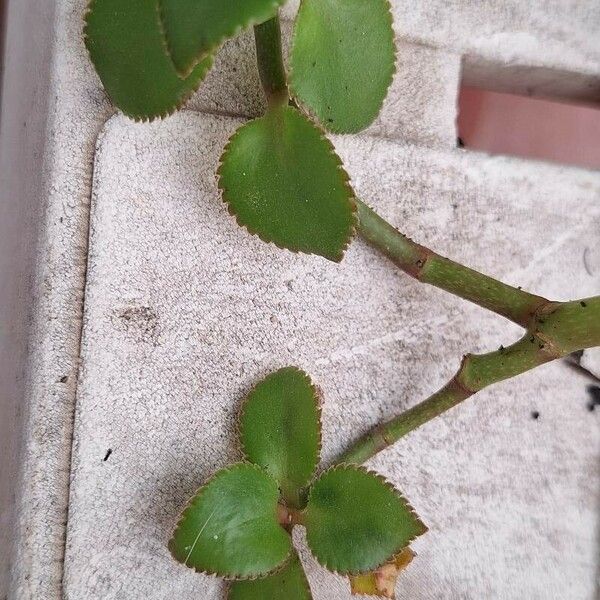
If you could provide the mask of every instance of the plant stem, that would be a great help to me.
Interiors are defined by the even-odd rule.
[[[362,463],[415,429],[453,407],[489,385],[518,375],[545,363],[589,347],[600,346],[600,296],[563,303],[549,302],[539,307],[526,334],[513,345],[482,355],[469,354],[465,356],[457,373],[444,387],[424,401],[384,424],[376,428],[360,439],[338,459],[337,463]]]
[[[393,227],[362,202],[357,199],[358,217],[358,232],[364,240],[379,250],[408,274],[423,282],[434,285],[504,316],[522,326],[527,328],[537,309],[547,303],[546,299],[512,287],[436,254],[432,251],[414,242]],[[270,104],[283,104],[290,101],[282,52],[280,22],[277,16],[255,27],[255,37],[258,67],[263,88]]]
[[[269,104],[281,105],[288,103],[289,97],[285,68],[282,54],[280,25],[279,16],[273,18],[254,27],[258,69],[262,85]]]
[[[579,350],[600,345],[600,296],[571,302],[552,302],[544,298],[505,284],[441,256],[411,240],[393,227],[362,202],[357,199],[358,221],[358,232],[365,241],[380,251],[404,271],[418,280],[438,287],[508,318],[526,329],[525,335],[513,345],[482,355],[469,354],[464,357],[457,373],[445,386],[426,400],[372,431],[358,441],[338,459],[337,463],[362,463],[410,432],[488,386]],[[281,49],[280,20],[276,17],[255,28],[258,65],[262,84],[270,104],[288,103],[289,95]],[[285,513],[285,518],[290,519],[290,513]]]
[[[418,280],[438,287],[499,314],[526,328],[538,308],[548,302],[546,299],[505,284],[441,256],[411,240],[397,230],[361,201],[357,200],[358,214],[358,232],[365,241],[380,251],[405,272]]]

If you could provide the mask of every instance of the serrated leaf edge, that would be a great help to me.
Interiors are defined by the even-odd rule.
[[[401,499],[412,516],[420,527],[421,532],[414,535],[405,543],[394,550],[391,554],[378,564],[367,569],[355,571],[347,570],[341,571],[328,565],[316,555],[308,540],[308,528],[306,528],[307,538],[307,544],[312,554],[319,564],[329,571],[337,575],[344,576],[353,576],[365,574],[380,568],[388,562],[406,547],[410,545],[416,538],[426,533],[428,529],[412,506],[393,484],[382,475],[376,472],[359,465],[344,463],[340,463],[331,466],[325,470],[312,482],[305,510],[307,510],[311,499],[314,484],[320,479],[330,472],[338,470],[359,471],[375,477],[397,496]]]
[[[183,108],[192,95],[195,94],[214,65],[214,57],[207,54],[202,60],[209,60],[205,72],[192,87],[179,98],[178,102],[161,113],[140,115],[134,114],[124,110],[116,103],[103,85],[104,90],[113,105],[124,115],[138,123],[147,123],[166,118]],[[88,18],[98,0],[89,0],[84,15],[83,40],[90,60],[100,80],[102,81],[92,57],[90,49],[88,45]],[[189,75],[201,61],[200,59],[191,69]],[[158,14],[158,0],[156,0],[156,9]],[[162,29],[162,26],[157,14],[159,25]],[[169,59],[171,55],[167,55]],[[187,79],[184,76],[183,80]]]
[[[264,242],[275,246],[280,249],[289,251],[295,254],[305,254],[311,256],[318,256],[338,263],[342,261],[349,246],[355,236],[358,225],[356,195],[350,183],[350,177],[345,168],[342,160],[337,153],[334,146],[318,123],[308,117],[300,110],[290,106],[289,109],[297,111],[319,134],[320,139],[324,141],[335,160],[337,168],[341,173],[343,186],[347,191],[351,209],[351,224],[347,235],[339,254],[336,258],[326,257],[320,254],[282,245],[265,237],[258,231],[254,230],[241,220],[232,208],[227,189],[222,183],[222,170],[230,148],[235,142],[237,137],[244,128],[254,122],[264,119],[266,115],[249,120],[238,128],[229,139],[221,155],[216,173],[218,189],[222,192],[222,198],[230,215],[235,218],[238,225],[248,231],[251,235],[256,236]]]
[[[293,548],[293,544],[290,535],[290,549],[282,562],[273,569],[250,576],[234,576],[216,571],[211,571],[199,569],[192,565],[188,565],[181,562],[174,554],[171,548],[171,545],[177,533],[181,528],[186,512],[192,507],[194,500],[198,498],[205,488],[223,474],[230,472],[241,466],[249,466],[256,470],[265,474],[277,484],[273,477],[261,467],[253,463],[245,461],[239,461],[231,464],[218,470],[209,477],[196,491],[188,500],[178,517],[176,525],[170,538],[167,545],[170,554],[177,563],[198,573],[213,577],[221,578],[227,581],[245,581],[259,579],[277,572],[282,569],[289,559]]]
[[[235,37],[245,30],[256,25],[263,23],[273,17],[279,9],[287,0],[273,0],[271,4],[272,15],[266,19],[249,19],[240,25],[237,25],[222,35],[206,52],[197,55],[187,67],[183,70],[179,70],[173,61],[171,44],[166,30],[163,4],[162,0],[157,0],[160,27],[162,34],[163,42],[163,46],[177,73],[181,79],[186,79],[197,65],[208,56],[215,53],[223,44],[226,41]]]
[[[238,449],[242,456],[245,462],[255,464],[248,456],[244,449],[242,440],[241,423],[250,397],[257,387],[268,377],[284,370],[293,370],[301,374],[308,383],[313,393],[317,413],[318,425],[318,437],[317,460],[313,471],[306,484],[302,489],[308,489],[314,480],[320,462],[322,447],[322,393],[318,386],[314,384],[309,374],[305,371],[297,366],[292,365],[290,366],[282,367],[267,374],[254,385],[246,395],[240,407],[235,424],[235,430]],[[284,502],[283,497],[280,501]]]
[[[313,600],[312,590],[307,576],[306,571],[299,554],[294,546],[292,544],[292,549],[289,555],[282,565],[272,572],[265,576],[268,577],[276,575],[282,571],[289,563],[295,555],[298,559],[302,573],[302,579],[304,586],[305,591],[308,593],[309,600]],[[253,581],[265,578],[265,577],[262,577],[251,580]],[[229,591],[231,586],[230,584],[228,591],[228,599],[229,597]],[[240,581],[245,581],[243,580],[237,580]]]
[[[294,551],[297,555],[300,566],[302,573],[302,580],[304,584],[304,589],[308,594],[309,600],[313,599],[312,591],[304,565],[300,556],[296,549],[294,547]]]
[[[295,102],[299,110],[313,121],[318,123],[328,132],[338,135],[350,135],[359,133],[365,130],[372,125],[380,114],[389,93],[390,87],[397,73],[398,48],[393,27],[394,19],[390,0],[383,0],[387,6],[387,14],[392,34],[393,58],[387,81],[386,91],[384,95],[377,111],[367,124],[353,129],[334,128],[329,124],[322,122],[314,110],[300,98],[294,84],[294,70],[293,51],[296,42],[297,28],[297,16],[294,24],[290,46],[290,55],[288,71],[288,87],[290,95]],[[300,7],[298,13],[299,15],[305,0],[301,0]]]

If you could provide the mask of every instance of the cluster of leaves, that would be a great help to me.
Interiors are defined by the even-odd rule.
[[[294,103],[270,103],[266,115],[241,127],[231,139],[221,159],[219,184],[228,207],[239,223],[263,240],[291,250],[320,255],[334,261],[341,260],[355,230],[355,197],[340,161],[320,128],[336,133],[356,133],[371,124],[379,112],[394,73],[395,51],[389,0],[302,0],[295,24],[290,59],[289,94]],[[167,115],[179,109],[205,78],[222,43],[243,29],[273,19],[285,0],[91,0],[86,18],[85,37],[90,56],[110,98],[127,115],[137,120],[149,120]]]
[[[240,441],[245,460],[218,471],[194,496],[182,514],[169,546],[174,557],[188,567],[232,580],[228,596],[234,600],[270,599],[305,600],[311,598],[309,585],[291,539],[292,526],[300,524],[305,527],[308,546],[319,563],[331,571],[350,576],[353,591],[392,596],[396,575],[413,557],[407,544],[427,530],[404,498],[380,476],[354,465],[337,465],[315,476],[320,454],[321,438],[319,395],[307,374],[290,366],[269,375],[252,390],[243,404],[239,426]]]
[[[229,595],[234,600],[271,599],[299,600],[311,598],[309,585],[290,537],[295,524],[306,527],[307,542],[315,558],[326,568],[349,577],[354,592],[392,596],[397,573],[413,558],[408,543],[426,529],[407,503],[384,479],[357,466],[339,464],[314,478],[320,455],[321,429],[318,396],[306,373],[289,367],[270,375],[249,394],[240,419],[240,440],[246,460],[217,472],[196,494],[183,513],[169,545],[174,557],[188,567],[232,580]],[[290,59],[289,87],[284,81],[282,93],[269,99],[266,115],[241,126],[225,147],[218,174],[223,197],[239,224],[266,241],[294,251],[316,254],[339,262],[354,233],[356,204],[348,176],[322,129],[335,133],[356,133],[371,124],[379,112],[394,73],[395,51],[389,0],[302,0],[295,24]],[[85,40],[92,60],[110,98],[127,116],[140,121],[167,116],[181,107],[200,85],[213,65],[213,57],[225,41],[251,25],[259,26],[275,17],[284,0],[92,0],[86,15]]]

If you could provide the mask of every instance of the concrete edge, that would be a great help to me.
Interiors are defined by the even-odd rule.
[[[30,413],[22,420],[29,426],[25,429],[32,437],[25,441],[19,490],[20,516],[16,539],[20,542],[13,570],[13,594],[27,593],[27,579],[32,570],[52,568],[52,577],[43,577],[47,582],[46,596],[60,598],[64,549],[64,539],[68,498],[70,457],[72,445],[71,431],[76,399],[87,258],[87,246],[89,235],[93,166],[85,165],[87,205],[78,207],[76,230],[77,236],[61,247],[55,248],[49,243],[52,238],[47,220],[50,203],[42,207],[42,221],[37,245],[38,255],[33,287],[38,295],[32,312],[34,321],[29,335],[31,354],[27,362],[26,403]],[[40,507],[41,497],[32,486],[28,476],[41,463],[41,455],[59,457],[47,479],[55,478],[61,487],[56,495],[57,503],[51,501]],[[53,294],[51,277],[59,275],[49,272],[48,257],[45,253],[49,248],[53,253],[72,253],[74,265],[70,280],[63,289],[65,296],[57,299]],[[43,407],[49,395],[54,396],[60,413],[52,417],[61,432],[60,438],[51,440],[34,437],[35,421],[45,429],[42,415],[35,412]],[[45,203],[50,196],[53,185],[53,174],[59,172],[61,164],[54,164],[53,153],[47,150],[43,170],[40,196]],[[48,374],[47,365],[55,362],[64,367],[72,384],[56,391],[56,382],[44,382],[43,377]],[[38,546],[42,540],[57,539],[62,535],[62,546],[49,554],[57,559],[48,562],[48,556],[37,557]],[[115,115],[104,120],[104,114],[99,111],[96,130],[89,133],[97,149],[106,128]],[[48,146],[59,144],[51,118],[46,125]],[[61,325],[47,323],[61,319],[63,333],[57,342],[54,333]],[[46,114],[56,114],[52,109],[56,102],[53,98],[46,107]],[[430,45],[402,38],[401,42],[409,42],[428,47]],[[57,311],[52,299],[62,304],[63,311]],[[53,530],[52,534],[47,533],[50,523]],[[49,511],[40,514],[40,508]],[[57,51],[53,45],[52,55]],[[441,50],[448,49],[431,46]]]

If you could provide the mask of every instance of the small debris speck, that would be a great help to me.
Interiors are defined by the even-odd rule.
[[[531,418],[534,420],[538,420],[540,416],[540,415],[539,411],[532,411],[531,414]]]
[[[587,391],[590,397],[590,401],[587,403],[587,407],[590,412],[592,412],[595,410],[596,406],[600,406],[600,386],[592,385],[587,387]]]
[[[109,448],[106,453],[103,459],[103,462],[106,462],[111,455],[112,453],[112,449]]]

